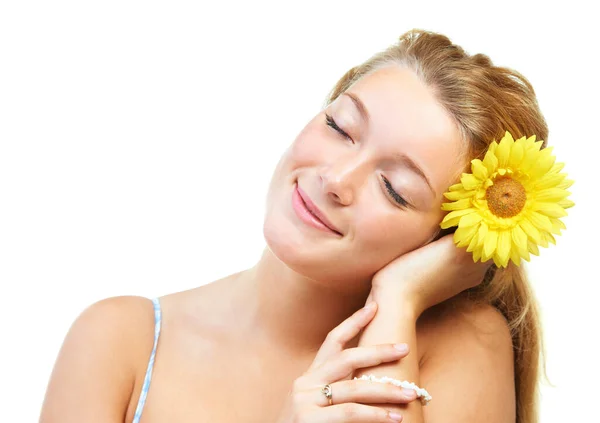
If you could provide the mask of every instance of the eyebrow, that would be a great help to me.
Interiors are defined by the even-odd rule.
[[[362,118],[367,122],[369,121],[369,114],[363,102],[354,94],[350,92],[345,92],[341,94],[349,97],[353,102],[357,108]]]
[[[431,183],[427,176],[420,166],[416,165],[418,164],[408,156],[402,153],[394,154],[395,161],[404,164],[424,180],[435,197],[437,197],[437,193],[433,188]]]

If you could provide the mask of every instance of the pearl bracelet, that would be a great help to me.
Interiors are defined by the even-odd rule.
[[[400,387],[414,390],[417,394],[417,398],[420,398],[422,405],[427,405],[432,398],[426,390],[417,386],[417,385],[411,382],[406,381],[402,381],[388,377],[377,377],[373,375],[364,375],[359,378],[354,376],[354,380],[364,380],[383,383],[390,383],[396,386]]]

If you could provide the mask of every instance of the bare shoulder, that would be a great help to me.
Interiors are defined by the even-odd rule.
[[[40,419],[42,423],[79,421],[96,422],[122,422],[128,409],[132,392],[140,373],[145,366],[153,344],[154,312],[151,301],[143,297],[129,296],[123,296],[104,299],[89,306],[77,317],[68,332],[58,355],[48,386]]]
[[[89,349],[93,344],[102,351],[112,351],[110,359],[126,363],[131,363],[141,355],[147,355],[149,347],[153,346],[154,318],[154,310],[151,300],[138,296],[118,296],[101,300],[87,307],[75,320],[67,335],[65,342],[76,340],[86,341],[86,344],[76,343],[76,347]]]
[[[482,347],[495,349],[503,346],[512,351],[512,339],[507,321],[498,309],[488,304],[478,304],[464,297],[458,297],[452,300],[427,310],[419,320],[419,330],[429,356],[433,355],[442,343],[456,342],[456,336],[460,334],[461,343],[466,341],[480,343]]]
[[[477,304],[460,297],[428,310],[419,321],[419,349],[422,349],[421,370],[421,382],[434,398],[429,406],[424,409],[427,416],[426,421],[432,422],[452,420],[500,422],[515,422],[515,398],[513,349],[511,333],[506,319],[495,307],[485,304]]]
[[[152,303],[148,298],[137,296],[118,296],[104,299],[97,302],[87,307],[78,317],[73,324],[72,329],[82,325],[104,326],[108,330],[107,335],[113,335],[123,332],[136,332],[141,329],[148,329],[148,321],[153,322],[154,313]]]

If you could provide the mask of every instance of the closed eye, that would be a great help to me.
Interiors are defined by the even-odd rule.
[[[384,183],[390,197],[403,208],[412,206],[407,202],[407,201],[394,190],[390,182],[383,176],[382,175],[382,179]]]
[[[343,130],[340,128],[332,117],[332,116],[326,113],[325,114],[325,118],[326,124],[332,128],[336,131],[341,135],[351,141],[353,141],[351,137]]]
[[[382,179],[385,185],[387,191],[390,197],[399,205],[404,208],[411,206],[407,201],[394,190],[390,182],[386,178],[382,176]],[[325,118],[326,124],[332,128],[341,135],[346,138],[353,142],[352,138],[343,130],[339,127],[331,115],[325,113]]]

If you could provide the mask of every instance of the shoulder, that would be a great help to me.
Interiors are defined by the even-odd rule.
[[[457,335],[461,335],[460,339],[461,343],[472,342],[479,344],[481,348],[494,349],[501,347],[512,352],[512,340],[510,331],[507,321],[498,309],[488,304],[479,304],[462,297],[457,297],[449,301],[427,310],[419,320],[419,327],[423,340],[426,345],[427,355],[434,355],[442,344],[451,343],[457,343]]]
[[[113,323],[117,320],[127,316],[135,321],[139,319],[143,319],[149,315],[153,315],[153,308],[151,304],[151,300],[147,298],[139,296],[117,296],[100,300],[92,304],[85,308],[75,321],[76,324],[83,322],[103,325]]]
[[[429,421],[443,420],[442,413],[449,420],[462,419],[466,421],[486,420],[490,423],[495,422],[514,421],[515,398],[513,348],[511,333],[506,318],[494,307],[487,304],[476,304],[464,298],[458,298],[428,310],[419,323],[420,339],[418,348],[423,348],[421,363],[421,382],[434,398],[426,411],[430,416]]]
[[[106,298],[89,306],[77,317],[67,333],[52,372],[42,410],[41,421],[45,422],[64,421],[122,421],[124,414],[127,409],[134,386],[141,372],[145,371],[148,357],[153,345],[154,319],[154,309],[151,301],[145,297],[127,296]]]
[[[148,347],[153,345],[154,319],[155,314],[152,302],[147,298],[136,296],[118,296],[101,300],[87,307],[76,319],[70,329],[65,342],[75,340],[77,349],[84,348],[89,350],[93,346],[98,355],[110,350],[120,353],[113,359],[131,363],[141,353],[146,354]]]
[[[85,309],[76,320],[73,326],[82,325],[104,326],[108,330],[108,335],[120,332],[135,332],[148,328],[148,323],[154,323],[154,308],[150,299],[139,296],[118,296],[104,299],[92,304]]]

